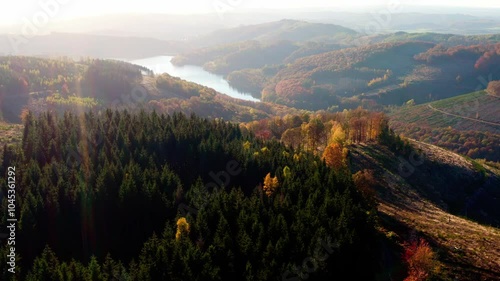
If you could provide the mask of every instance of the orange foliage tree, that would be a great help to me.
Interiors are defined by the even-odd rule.
[[[176,240],[178,240],[183,236],[181,235],[185,235],[189,234],[190,228],[190,226],[186,219],[187,218],[182,217],[177,220],[177,225]]]
[[[323,153],[322,157],[327,165],[327,166],[332,167],[336,169],[338,169],[344,166],[346,157],[347,155],[346,151],[337,143],[332,143],[326,147]]]
[[[411,244],[406,244],[404,248],[404,253],[403,260],[407,263],[408,267],[408,271],[409,275],[404,281],[422,281],[427,280],[436,269],[438,265],[437,262],[436,255],[432,249],[424,239],[414,240]]]

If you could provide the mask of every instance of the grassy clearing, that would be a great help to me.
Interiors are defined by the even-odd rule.
[[[3,147],[5,145],[12,145],[20,143],[22,139],[22,136],[23,126],[18,124],[11,124],[3,122],[0,122],[0,147]]]
[[[426,126],[434,128],[444,128],[451,127],[461,129],[473,129],[479,131],[490,131],[494,133],[499,133],[500,129],[492,126],[470,120],[443,114],[428,107],[430,105],[435,108],[446,112],[464,117],[496,123],[500,123],[500,116],[498,113],[498,107],[500,103],[500,99],[487,95],[485,91],[481,91],[472,93],[425,104],[414,106],[405,106],[393,111],[389,114],[394,121],[408,123],[420,126]]]
[[[467,280],[474,280],[472,276],[480,275],[484,278],[495,278],[495,276],[500,276],[500,230],[496,228],[482,225],[450,214],[437,207],[433,204],[424,200],[421,201],[409,200],[405,202],[407,206],[402,208],[400,203],[396,205],[390,202],[382,201],[379,206],[379,211],[391,217],[400,223],[425,235],[440,252],[440,259],[443,265],[444,270],[448,272],[448,276],[452,278],[470,276],[472,279],[467,278]]]

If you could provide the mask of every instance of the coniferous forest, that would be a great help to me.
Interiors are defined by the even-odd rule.
[[[56,115],[47,113],[36,116],[30,112],[25,116],[22,145],[5,147],[0,172],[5,174],[8,167],[16,166],[18,226],[16,280],[305,280],[331,280],[339,276],[348,276],[354,280],[373,280],[378,269],[374,208],[356,188],[348,169],[331,169],[316,155],[284,145],[274,140],[266,141],[255,138],[251,132],[241,131],[238,125],[218,120],[209,120],[181,114],[166,115],[142,112],[134,115],[124,111],[108,110],[98,113]],[[0,247],[0,264],[7,263],[8,245]],[[1,206],[0,217],[4,222],[7,217],[7,206]],[[9,280],[13,274],[3,271],[0,280]]]

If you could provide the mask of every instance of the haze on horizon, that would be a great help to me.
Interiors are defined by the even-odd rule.
[[[473,2],[464,0],[425,0],[421,1],[411,0],[360,0],[348,2],[337,0],[330,1],[320,0],[276,0],[272,1],[262,0],[189,0],[170,2],[154,0],[129,1],[111,0],[104,1],[92,0],[29,0],[27,1],[9,2],[8,8],[0,10],[0,25],[16,25],[22,23],[23,18],[31,18],[39,11],[43,11],[42,3],[56,3],[57,7],[52,20],[69,20],[77,18],[96,16],[110,14],[146,14],[150,13],[177,14],[199,14],[216,13],[225,7],[232,7],[231,11],[268,10],[274,10],[281,11],[285,9],[297,9],[324,8],[330,10],[335,9],[366,10],[374,6],[403,5],[455,7],[486,8],[500,8],[500,3],[489,0],[478,0]]]

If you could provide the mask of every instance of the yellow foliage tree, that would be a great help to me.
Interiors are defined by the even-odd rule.
[[[187,218],[182,217],[178,219],[177,224],[176,240],[178,240],[180,239],[182,235],[186,235],[189,234],[190,228],[190,226],[186,219]]]
[[[247,141],[243,143],[243,147],[245,150],[249,150],[251,146],[251,143],[248,141]]]
[[[340,123],[336,122],[333,126],[331,130],[331,134],[330,136],[329,143],[337,143],[341,145],[342,146],[345,144],[346,140],[346,134]]]
[[[279,184],[277,177],[271,177],[271,174],[269,173],[265,176],[264,180],[264,184],[263,188],[267,196],[271,196],[275,191],[277,188]]]
[[[295,161],[297,162],[301,160],[302,156],[302,154],[300,153],[297,154],[296,152],[293,157],[294,161]]]

